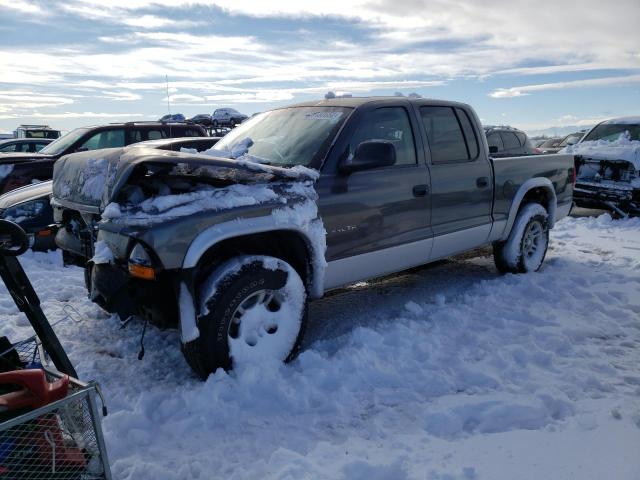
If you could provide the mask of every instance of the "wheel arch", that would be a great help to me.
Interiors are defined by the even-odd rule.
[[[529,203],[540,203],[547,211],[549,215],[549,228],[552,228],[555,222],[557,206],[557,196],[552,182],[547,177],[535,177],[524,182],[517,191],[514,197],[510,208],[506,226],[501,239],[506,240],[510,233],[519,212],[523,206]]]
[[[306,228],[290,224],[277,224],[272,217],[259,217],[251,219],[240,219],[212,226],[200,233],[191,243],[184,258],[182,268],[200,271],[207,266],[232,256],[246,254],[275,256],[286,261],[296,270],[303,280],[310,296],[314,298],[322,296],[324,273],[324,251],[320,245],[313,241]]]

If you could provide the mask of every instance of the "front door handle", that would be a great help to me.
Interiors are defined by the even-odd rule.
[[[415,185],[413,188],[413,196],[416,197],[422,197],[426,196],[429,190],[429,189],[428,185],[422,184],[424,185]]]
[[[488,177],[480,177],[476,179],[476,184],[478,188],[485,188],[488,186],[489,182],[489,181]]]

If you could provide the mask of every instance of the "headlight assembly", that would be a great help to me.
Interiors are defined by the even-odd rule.
[[[145,248],[138,242],[131,251],[128,261],[128,272],[134,277],[149,280],[154,280],[156,275],[152,260]]]

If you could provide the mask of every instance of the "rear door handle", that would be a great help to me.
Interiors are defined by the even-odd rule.
[[[413,193],[414,197],[422,197],[426,196],[429,190],[429,189],[428,185],[422,184],[424,185],[415,185],[413,188]]]
[[[488,186],[489,182],[489,181],[488,177],[480,177],[476,179],[476,184],[478,188],[484,188]]]

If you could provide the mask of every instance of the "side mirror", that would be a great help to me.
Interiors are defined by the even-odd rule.
[[[396,150],[394,144],[388,141],[380,140],[368,140],[359,144],[354,155],[351,159],[345,159],[339,166],[340,171],[347,174],[358,171],[372,169],[380,167],[391,166],[396,163]]]
[[[569,139],[568,138],[567,145],[573,145],[577,143],[579,139],[574,137]]]
[[[25,252],[29,247],[29,241],[26,233],[18,224],[5,220],[0,220],[0,255],[13,256],[18,256]]]
[[[497,146],[489,146],[489,153],[492,154],[498,153],[499,149]]]

